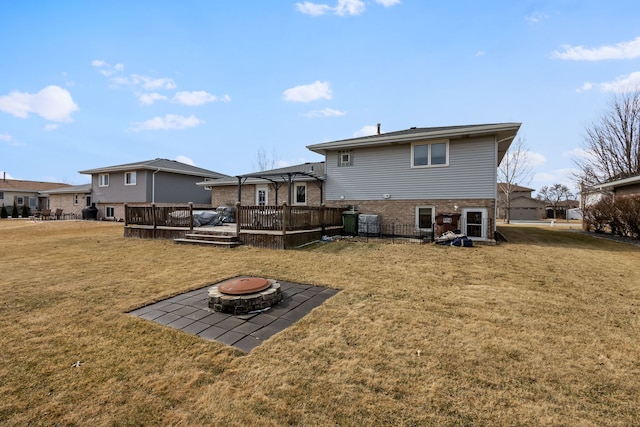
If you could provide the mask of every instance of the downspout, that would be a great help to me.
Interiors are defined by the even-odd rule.
[[[157,170],[153,172],[152,177],[152,199],[151,203],[155,203],[155,175],[160,171],[159,167]]]

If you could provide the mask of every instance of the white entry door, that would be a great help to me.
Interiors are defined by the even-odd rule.
[[[268,185],[257,185],[256,188],[256,205],[260,206],[264,206],[268,205]]]
[[[471,239],[483,240],[487,238],[487,231],[488,221],[487,208],[462,208],[462,231]]]

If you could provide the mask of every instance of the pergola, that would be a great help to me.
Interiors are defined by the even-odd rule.
[[[236,176],[238,180],[238,195],[237,200],[241,203],[242,186],[248,178],[262,179],[271,183],[275,189],[275,200],[278,201],[278,191],[280,187],[286,184],[287,186],[287,202],[290,207],[292,204],[292,185],[295,181],[295,178],[301,176],[312,178],[314,183],[317,185],[320,191],[320,204],[323,204],[323,184],[324,178],[320,177],[310,172],[298,171],[286,171],[274,172],[267,171],[263,172],[260,172]]]

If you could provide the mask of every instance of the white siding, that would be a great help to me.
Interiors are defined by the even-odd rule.
[[[496,154],[495,139],[491,137],[469,139],[451,140],[449,144],[449,167],[411,168],[411,144],[403,144],[380,147],[364,148],[351,150],[353,166],[338,167],[337,151],[328,152],[326,156],[327,182],[326,180],[327,200],[340,200],[342,195],[347,200],[384,200],[383,195],[388,193],[393,200],[422,199],[468,199],[495,198],[496,186]]]

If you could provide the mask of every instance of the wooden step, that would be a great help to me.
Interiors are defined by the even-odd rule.
[[[207,245],[225,247],[235,247],[241,245],[241,244],[234,235],[230,235],[207,233],[187,233],[184,238],[173,239],[175,243],[184,244],[190,244]]]

